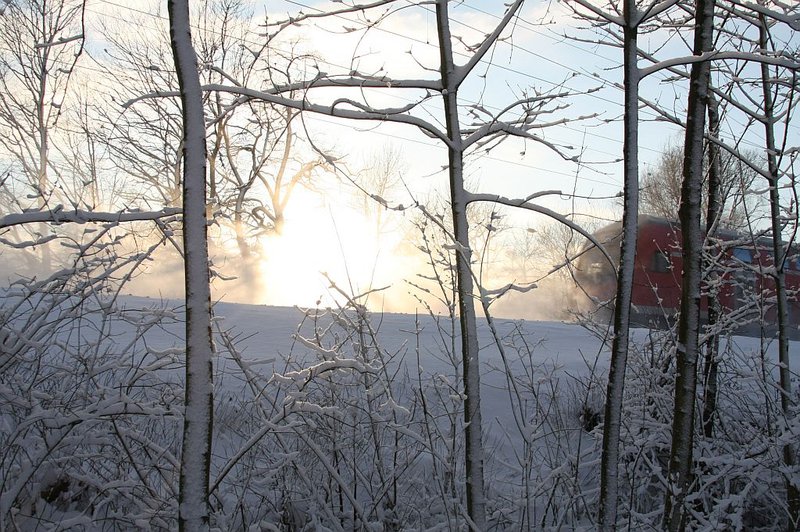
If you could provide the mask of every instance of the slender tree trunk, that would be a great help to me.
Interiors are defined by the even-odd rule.
[[[715,330],[720,312],[719,293],[718,282],[719,274],[712,260],[706,260],[708,313],[708,328],[710,336],[705,346],[705,354],[703,384],[704,398],[702,420],[704,436],[710,439],[713,435],[714,419],[716,411],[719,340],[719,333]],[[721,150],[713,141],[708,143],[709,174],[708,201],[706,219],[706,238],[713,237],[722,212],[721,191]],[[719,134],[720,123],[718,103],[709,90],[708,109],[709,131],[712,137],[718,138]]]
[[[606,398],[602,448],[600,500],[598,521],[600,530],[615,530],[617,517],[619,446],[625,375],[628,354],[630,315],[634,270],[638,232],[638,205],[639,193],[638,170],[638,89],[640,76],[637,59],[638,16],[635,0],[625,0],[623,8],[625,21],[623,50],[624,57],[624,133],[623,158],[624,162],[623,233],[620,254],[620,262],[617,277],[617,290],[614,311],[614,332]]]
[[[458,86],[455,80],[455,66],[452,49],[447,0],[437,0],[436,9],[441,60],[440,73],[445,90],[443,94],[444,108],[449,144],[448,148],[451,210],[454,234],[457,246],[456,255],[456,269],[464,385],[465,455],[467,512],[477,529],[482,531],[486,529],[485,518],[485,500],[483,470],[484,456],[482,441],[482,425],[480,403],[480,372],[476,317],[473,298],[474,290],[471,268],[471,250],[469,246],[469,228],[466,214],[467,204],[463,173],[463,152],[458,111]]]
[[[245,265],[249,264],[251,257],[250,245],[247,241],[246,234],[246,226],[243,218],[244,200],[244,194],[240,193],[237,198],[235,210],[233,214],[234,222],[234,229],[235,237],[240,256]],[[248,283],[251,279],[247,279]]]
[[[782,239],[782,229],[779,184],[780,172],[777,159],[777,149],[774,128],[774,104],[769,66],[762,62],[761,70],[764,105],[764,118],[766,150],[768,163],[770,192],[770,210],[774,266],[774,278],[777,304],[778,338],[779,383],[781,391],[781,405],[785,420],[789,418],[792,408],[792,390],[789,354],[789,316],[790,308],[787,295],[785,273],[785,251]],[[800,492],[797,486],[792,483],[791,476],[787,476],[786,484],[787,490],[787,504],[789,512],[789,523],[786,530],[794,531],[800,528]],[[768,29],[766,17],[762,13],[759,17],[759,46],[762,51],[769,49]],[[796,462],[794,445],[786,444],[783,449],[784,461],[789,471],[793,470]]]
[[[700,321],[700,298],[702,275],[702,247],[701,214],[705,121],[709,89],[710,65],[707,61],[692,64],[690,77],[681,199],[679,218],[681,225],[683,257],[682,292],[676,351],[676,379],[671,451],[663,524],[671,531],[683,530],[686,525],[685,499],[691,484],[694,434],[694,411],[696,398],[698,346]],[[695,0],[695,32],[693,53],[698,56],[712,48],[713,40],[714,0]]]
[[[209,525],[208,495],[213,413],[212,359],[213,355],[207,239],[206,200],[206,152],[203,107],[196,56],[191,40],[188,0],[168,0],[168,7],[172,50],[181,94],[183,121],[183,232],[186,302],[186,364],[185,409],[180,479],[179,510],[179,525],[181,530],[207,530]]]
[[[45,47],[41,53],[41,68],[39,72],[38,98],[36,102],[38,134],[38,170],[37,183],[40,209],[44,210],[48,209],[49,195],[50,191],[48,171],[49,153],[49,128],[46,108],[50,107],[47,100],[48,80],[49,47]],[[41,245],[41,263],[43,275],[49,275],[52,265],[52,256],[50,244],[46,242]],[[50,224],[41,224],[41,235],[46,236],[50,231]],[[42,37],[46,37],[47,31],[47,22],[42,19]]]

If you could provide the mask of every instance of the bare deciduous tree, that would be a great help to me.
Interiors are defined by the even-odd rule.
[[[719,198],[720,205],[716,210],[718,227],[729,229],[743,229],[747,227],[747,221],[757,215],[757,199],[747,197],[758,174],[738,157],[726,152],[722,152],[717,156],[720,175],[720,183],[716,194]],[[683,156],[682,147],[675,145],[667,145],[652,170],[644,175],[641,181],[641,212],[672,220],[677,220],[680,201]],[[710,179],[703,178],[703,205],[708,205]],[[744,153],[744,158],[749,161],[757,161],[757,156],[753,153]],[[707,163],[704,167],[704,176],[708,176],[712,167]],[[703,219],[707,218],[704,212]],[[704,211],[709,211],[707,206]]]
[[[33,207],[44,210],[55,207],[65,200],[57,182],[59,166],[53,158],[51,143],[65,103],[68,87],[77,62],[83,51],[84,36],[83,25],[84,2],[61,0],[25,0],[7,4],[0,19],[0,142],[5,157],[12,159],[14,172],[19,174],[18,185],[25,184],[25,189],[19,192],[33,199]],[[45,273],[51,268],[51,248],[44,241],[41,246],[41,264]],[[49,227],[41,225],[36,238],[47,239]]]
[[[710,85],[710,65],[707,61],[693,63],[691,70],[684,150],[683,176],[679,214],[682,238],[683,268],[681,283],[682,289],[676,358],[675,400],[672,427],[672,438],[664,516],[664,525],[672,531],[684,530],[686,524],[686,499],[691,486],[695,409],[697,385],[697,361],[699,354],[700,312],[700,293],[702,278],[702,256],[703,236],[701,226],[701,208],[705,127]],[[695,56],[701,56],[713,48],[714,0],[696,0],[695,8],[694,41],[693,52]]]
[[[537,118],[553,112],[557,107],[556,101],[569,95],[569,91],[551,94],[526,95],[507,106],[496,116],[490,113],[486,120],[468,126],[461,123],[459,91],[466,80],[507,30],[522,4],[522,0],[517,0],[507,9],[498,24],[476,46],[466,46],[467,61],[462,64],[457,64],[447,0],[436,0],[436,28],[439,56],[439,66],[425,71],[437,73],[434,79],[393,79],[385,75],[375,76],[353,70],[343,77],[331,77],[321,72],[315,78],[299,85],[308,89],[304,100],[296,100],[286,96],[298,88],[297,84],[266,90],[245,87],[240,83],[208,85],[207,90],[237,94],[240,101],[261,100],[303,111],[309,111],[347,119],[388,121],[414,125],[426,134],[443,142],[447,148],[451,230],[447,231],[454,247],[465,399],[464,412],[467,512],[476,529],[484,529],[486,516],[483,464],[484,458],[480,402],[480,362],[474,299],[480,295],[476,292],[472,264],[473,255],[467,211],[470,202],[489,201],[542,213],[555,217],[582,233],[587,234],[575,224],[534,203],[539,194],[520,199],[511,199],[491,194],[468,193],[464,178],[464,155],[468,150],[491,146],[493,140],[507,136],[517,136],[541,143],[570,159],[559,147],[536,134]],[[399,108],[381,108],[355,98],[340,97],[332,105],[313,103],[307,94],[326,87],[349,88],[362,93],[366,89],[386,89],[427,93],[412,103]],[[304,20],[337,14],[358,13],[391,5],[389,0],[362,5],[357,4],[326,13],[303,14],[286,21],[272,23],[278,31]],[[431,92],[441,97],[444,128],[422,118],[412,112],[429,98]],[[478,116],[485,116],[488,110],[476,108]]]
[[[168,4],[170,20],[170,32],[175,68],[181,94],[183,129],[183,236],[186,313],[185,341],[186,345],[185,359],[186,371],[183,440],[182,444],[179,503],[179,522],[181,530],[207,530],[209,526],[209,478],[211,459],[213,416],[213,395],[212,366],[214,350],[211,333],[211,309],[206,209],[206,132],[203,109],[203,102],[196,55],[192,44],[188,0],[171,0]]]
[[[781,394],[781,411],[787,419],[791,416],[795,401],[792,391],[792,378],[789,354],[789,316],[790,310],[786,280],[787,254],[788,248],[783,244],[784,219],[780,189],[781,171],[778,159],[779,150],[775,130],[776,119],[780,117],[776,103],[776,79],[781,79],[780,73],[772,71],[767,63],[761,63],[761,85],[763,100],[761,107],[763,111],[764,145],[767,160],[770,210],[770,223],[774,272],[772,276],[774,280],[777,312],[778,336],[779,383]],[[789,476],[786,481],[788,516],[787,530],[796,530],[800,525],[800,486]],[[771,50],[770,28],[771,22],[764,13],[759,13],[757,18],[759,35],[758,44],[761,50]],[[796,445],[788,441],[783,447],[783,458],[787,468],[792,469],[797,465]],[[788,119],[793,110],[790,103],[784,110]],[[792,81],[796,83],[797,75],[796,71],[791,74]],[[795,97],[789,96],[790,101]]]
[[[208,209],[215,222],[209,234],[212,239],[212,256],[218,256],[233,241],[242,261],[227,261],[224,271],[250,287],[249,294],[261,294],[259,266],[264,257],[263,237],[280,233],[284,226],[286,210],[297,187],[313,187],[318,179],[331,168],[307,141],[296,110],[258,101],[243,102],[225,93],[204,94],[205,117],[208,121],[207,146],[209,156]],[[118,27],[107,25],[104,29],[109,45],[101,63],[119,82],[106,91],[112,100],[124,102],[122,109],[116,110],[103,106],[104,138],[114,164],[142,185],[122,192],[131,204],[179,206],[181,201],[182,159],[182,130],[175,98],[177,85],[174,69],[169,66],[170,54],[166,35],[145,16],[140,23],[149,32],[140,34],[119,31]],[[283,52],[253,37],[251,24],[255,16],[251,4],[240,0],[218,0],[193,14],[202,84],[223,83],[235,78],[238,83],[255,85],[288,84],[298,73],[298,64],[310,59],[293,48]]]
[[[624,99],[623,150],[623,221],[613,325],[612,357],[609,372],[603,436],[603,453],[601,467],[600,500],[598,518],[599,526],[603,531],[616,529],[617,515],[619,448],[622,408],[628,352],[631,305],[638,233],[639,199],[639,87],[643,74],[639,66],[640,52],[638,42],[640,27],[678,3],[670,0],[647,2],[640,6],[635,0],[623,0],[621,9],[616,4],[612,4],[612,10],[605,11],[588,1],[579,0],[575,3],[582,8],[593,21],[601,27],[613,26],[608,32],[614,41],[623,47],[623,92]]]

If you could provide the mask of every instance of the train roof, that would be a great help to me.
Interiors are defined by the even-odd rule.
[[[647,214],[640,214],[638,218],[638,224],[639,228],[648,227],[660,227],[666,230],[680,230],[680,221]],[[621,234],[622,222],[618,221],[607,225],[601,228],[594,233],[595,237],[602,242],[609,242]],[[715,236],[720,239],[728,241],[743,240],[743,244],[752,243],[753,236],[744,233],[729,229],[722,228],[716,231]],[[760,246],[772,246],[772,238],[763,234],[755,237],[755,243]],[[800,249],[797,245],[793,244],[790,248],[792,253],[797,253]]]

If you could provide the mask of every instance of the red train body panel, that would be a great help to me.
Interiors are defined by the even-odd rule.
[[[777,323],[773,258],[770,240],[757,239],[731,232],[721,232],[706,242],[706,255],[713,258],[714,266],[706,277],[708,284],[701,302],[703,319],[707,319],[708,295],[719,300],[723,322],[730,325],[729,330],[747,334],[759,334],[763,331],[774,333]],[[632,319],[635,325],[662,327],[674,322],[680,305],[683,258],[681,250],[681,230],[677,223],[649,216],[640,216],[632,302]],[[616,292],[616,273],[603,253],[593,245],[586,248],[576,262],[575,276],[582,290],[599,305],[607,302],[612,303]],[[800,303],[797,298],[800,287],[800,259],[796,249],[792,247],[785,263],[786,284],[789,295],[789,321],[794,339],[800,337]],[[622,225],[618,222],[600,230],[594,235],[603,245],[614,261],[618,262]]]

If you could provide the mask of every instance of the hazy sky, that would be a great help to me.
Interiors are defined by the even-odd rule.
[[[539,202],[561,213],[594,216],[598,225],[619,215],[619,200],[609,199],[621,191],[621,130],[620,49],[590,43],[601,35],[585,28],[567,13],[562,2],[528,1],[513,25],[513,33],[498,43],[477,68],[460,93],[463,123],[495,113],[520,97],[564,92],[577,94],[557,100],[540,120],[556,124],[536,131],[548,142],[559,147],[567,156],[580,156],[581,163],[569,162],[541,143],[513,139],[467,156],[466,176],[472,190],[519,198],[543,190],[562,191],[570,195],[551,194]],[[382,211],[376,203],[366,207],[347,177],[357,177],[375,157],[388,150],[398,153],[403,168],[384,198],[393,206],[432,202],[447,190],[445,146],[411,126],[348,121],[321,116],[305,115],[301,124],[316,146],[339,157],[340,174],[320,177],[312,190],[298,189],[290,202],[283,234],[264,238],[260,263],[254,266],[263,278],[257,287],[235,282],[218,283],[219,296],[268,304],[329,304],[335,299],[327,294],[328,280],[319,273],[324,271],[347,292],[361,292],[375,287],[393,286],[386,296],[372,295],[371,303],[393,310],[411,310],[419,304],[407,282],[423,269],[424,256],[416,249],[420,238],[412,223],[420,217],[419,210]],[[434,78],[438,55],[433,7],[399,2],[386,19],[366,32],[366,19],[354,16],[310,20],[287,31],[271,45],[277,50],[313,53],[322,71],[337,76],[353,71],[394,78]],[[83,62],[88,83],[104,92],[115,82],[93,75],[106,60],[107,32],[130,32],[131,21],[136,21],[136,36],[145,41],[165,36],[167,24],[163,2],[97,1],[88,2],[89,37],[87,47],[93,60]],[[502,224],[508,229],[489,244],[492,255],[483,268],[490,285],[527,281],[532,275],[512,265],[511,248],[547,222],[542,216],[502,211]],[[459,42],[475,44],[496,25],[503,12],[503,2],[475,1],[452,4],[451,24],[462,63],[467,56]],[[648,172],[667,143],[681,141],[678,129],[654,118],[652,111],[641,109],[641,174]],[[325,2],[270,0],[254,3],[253,32],[242,40],[241,46],[254,46],[259,40],[265,14],[273,21],[302,10],[308,13],[342,4]],[[686,82],[657,73],[641,83],[642,93],[679,116],[684,116]],[[420,91],[380,90],[312,92],[311,101],[328,102],[343,96],[364,97],[370,105],[400,107],[418,99]],[[640,47],[663,58],[687,55],[687,47],[675,35],[662,32],[641,37]],[[441,98],[430,98],[414,111],[415,115],[442,126]],[[215,264],[224,269],[236,270],[235,250],[223,242],[215,247]],[[164,283],[151,276],[147,289],[171,296],[181,283]],[[732,136],[743,120],[733,115],[728,117]],[[514,305],[513,315],[526,315],[524,305]],[[170,69],[168,54],[156,68]],[[541,257],[540,266],[548,268],[549,257]],[[536,300],[536,290],[523,297]]]

